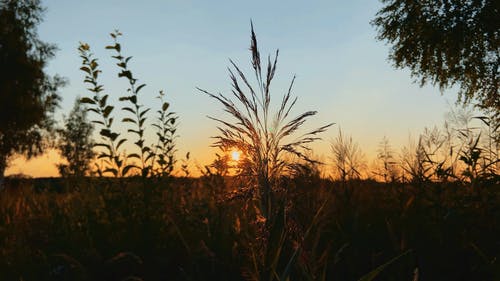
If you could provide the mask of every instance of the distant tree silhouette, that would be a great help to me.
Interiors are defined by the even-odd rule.
[[[390,57],[397,68],[410,67],[413,76],[419,78],[422,85],[429,82],[443,89],[456,85],[460,85],[459,101],[468,102],[474,99],[478,101],[478,107],[500,113],[500,99],[499,90],[500,78],[499,74],[500,60],[500,1],[495,0],[473,1],[454,0],[446,1],[382,0],[384,6],[377,14],[376,18],[371,22],[379,29],[378,39],[388,41],[392,46]]]
[[[67,162],[67,164],[57,164],[61,176],[70,176],[83,177],[88,173],[90,163],[94,157],[92,136],[93,126],[87,119],[87,110],[81,104],[80,99],[77,99],[73,108],[69,115],[65,120],[64,127],[58,130],[58,135],[60,136],[57,147]]]
[[[41,41],[37,36],[36,27],[40,22],[43,10],[38,0],[17,1],[13,0],[2,0],[0,4],[0,135],[0,184],[3,178],[8,158],[15,153],[21,153],[29,158],[43,151],[44,145],[44,130],[52,127],[53,120],[51,116],[60,99],[56,91],[63,84],[63,80],[57,76],[51,77],[44,72],[44,68],[48,60],[54,56],[55,46]]]

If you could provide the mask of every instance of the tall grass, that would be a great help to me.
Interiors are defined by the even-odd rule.
[[[301,135],[296,135],[297,130],[302,127],[308,118],[316,115],[317,111],[308,111],[297,116],[290,118],[290,112],[298,100],[291,95],[295,77],[291,81],[287,93],[283,96],[277,111],[273,112],[271,105],[271,86],[276,70],[279,50],[277,50],[272,60],[270,55],[264,70],[253,25],[251,23],[251,42],[250,46],[252,69],[253,67],[256,84],[252,85],[247,77],[234,62],[230,60],[229,74],[232,84],[232,90],[231,95],[215,94],[199,88],[197,89],[219,102],[232,119],[228,121],[214,117],[209,117],[222,125],[218,128],[220,134],[215,137],[217,140],[215,145],[223,150],[237,148],[245,153],[248,164],[246,173],[251,175],[250,180],[254,182],[257,190],[260,203],[260,209],[265,219],[269,219],[273,212],[273,202],[272,189],[277,186],[279,178],[297,166],[300,160],[312,163],[316,161],[312,159],[304,152],[309,150],[307,145],[320,139],[317,135],[327,130],[333,123],[318,128]],[[289,158],[290,154],[296,158]]]

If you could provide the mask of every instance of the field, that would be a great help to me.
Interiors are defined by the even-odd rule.
[[[0,280],[277,280],[285,276],[292,280],[500,280],[500,266],[498,260],[500,250],[500,185],[473,188],[464,183],[378,183],[374,181],[329,181],[314,175],[304,175],[291,178],[281,178],[279,187],[273,191],[274,216],[271,222],[261,216],[244,178],[218,177],[151,179],[134,178],[26,179],[8,179],[0,198]]]
[[[272,281],[312,280],[357,281],[500,280],[500,97],[499,93],[500,1],[424,1],[399,0],[363,1],[274,3],[252,1],[244,4],[197,1],[156,1],[152,3],[103,3],[109,1],[79,1],[69,5],[43,0],[0,0],[0,207],[0,281],[66,280],[71,281],[241,280]],[[48,66],[58,47],[39,38],[37,30],[45,13],[43,1],[56,11],[39,33],[60,43],[63,56]],[[266,41],[285,45],[282,62],[279,49],[261,51],[254,27],[260,22]],[[249,22],[249,47],[237,49],[242,19]],[[226,60],[230,54],[227,70],[229,89],[220,84],[220,62]],[[99,30],[122,25],[130,39],[114,28],[104,44]],[[451,94],[457,94],[455,106],[426,94]],[[411,81],[395,74],[392,68],[407,70]],[[241,64],[242,50],[249,51],[249,64]],[[360,145],[343,128],[354,131],[363,141]],[[383,48],[372,43],[374,38],[387,44]],[[409,133],[407,144],[402,142],[402,133]],[[75,100],[70,111],[68,97]],[[29,163],[36,156],[41,164]],[[391,136],[399,148],[392,148]],[[421,89],[406,84],[418,83]]]

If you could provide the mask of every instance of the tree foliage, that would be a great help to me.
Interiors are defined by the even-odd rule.
[[[58,130],[58,134],[60,138],[57,146],[61,154],[66,160],[68,164],[58,164],[59,173],[63,176],[75,176],[80,177],[85,176],[88,172],[90,163],[94,156],[93,148],[94,144],[92,138],[93,126],[87,119],[87,111],[81,104],[80,100],[78,98],[73,108],[69,115],[65,120],[64,127]]]
[[[43,151],[44,130],[52,127],[53,120],[51,114],[56,107],[60,98],[57,93],[57,89],[63,84],[63,80],[57,76],[52,77],[45,73],[44,68],[49,60],[54,56],[55,46],[41,41],[37,35],[36,26],[41,22],[43,10],[38,0],[19,1],[15,0],[0,1],[0,137],[0,177],[2,177],[6,167],[7,159],[14,153],[22,153],[29,157],[33,156]]]
[[[384,5],[372,22],[378,29],[378,39],[387,41],[391,45],[390,58],[398,69],[407,67],[412,71],[412,76],[420,79],[421,85],[428,83],[438,86],[443,89],[456,85],[460,85],[459,101],[468,102],[476,100],[480,108],[500,112],[499,84],[500,50],[500,2],[495,0],[442,0],[436,1],[382,0]]]

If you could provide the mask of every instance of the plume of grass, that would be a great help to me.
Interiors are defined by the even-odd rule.
[[[215,94],[203,89],[197,89],[218,101],[233,120],[228,121],[213,117],[208,117],[218,123],[219,136],[214,137],[216,141],[214,146],[224,149],[236,148],[244,152],[249,162],[249,171],[245,171],[254,177],[254,183],[258,189],[258,196],[260,204],[260,209],[265,218],[269,219],[272,213],[272,189],[277,183],[279,177],[294,167],[295,162],[288,159],[292,158],[303,160],[307,162],[316,162],[310,159],[305,152],[309,150],[308,144],[320,139],[318,135],[334,124],[333,123],[323,126],[293,138],[308,118],[315,115],[317,111],[307,111],[291,119],[290,112],[297,101],[297,97],[292,97],[291,93],[295,79],[294,77],[276,112],[272,113],[270,87],[276,71],[277,61],[279,50],[276,51],[274,58],[268,57],[267,64],[264,70],[253,26],[251,23],[251,43],[250,48],[252,65],[257,83],[253,86],[247,77],[234,61],[230,60],[231,65],[228,69],[232,87],[231,95]],[[286,157],[292,155],[297,157]]]
[[[346,182],[347,180],[358,179],[362,177],[361,172],[364,167],[365,169],[364,159],[364,155],[361,150],[358,144],[353,141],[352,137],[348,137],[344,136],[341,129],[339,129],[338,135],[331,143],[331,148],[336,171],[339,177],[342,182]]]

